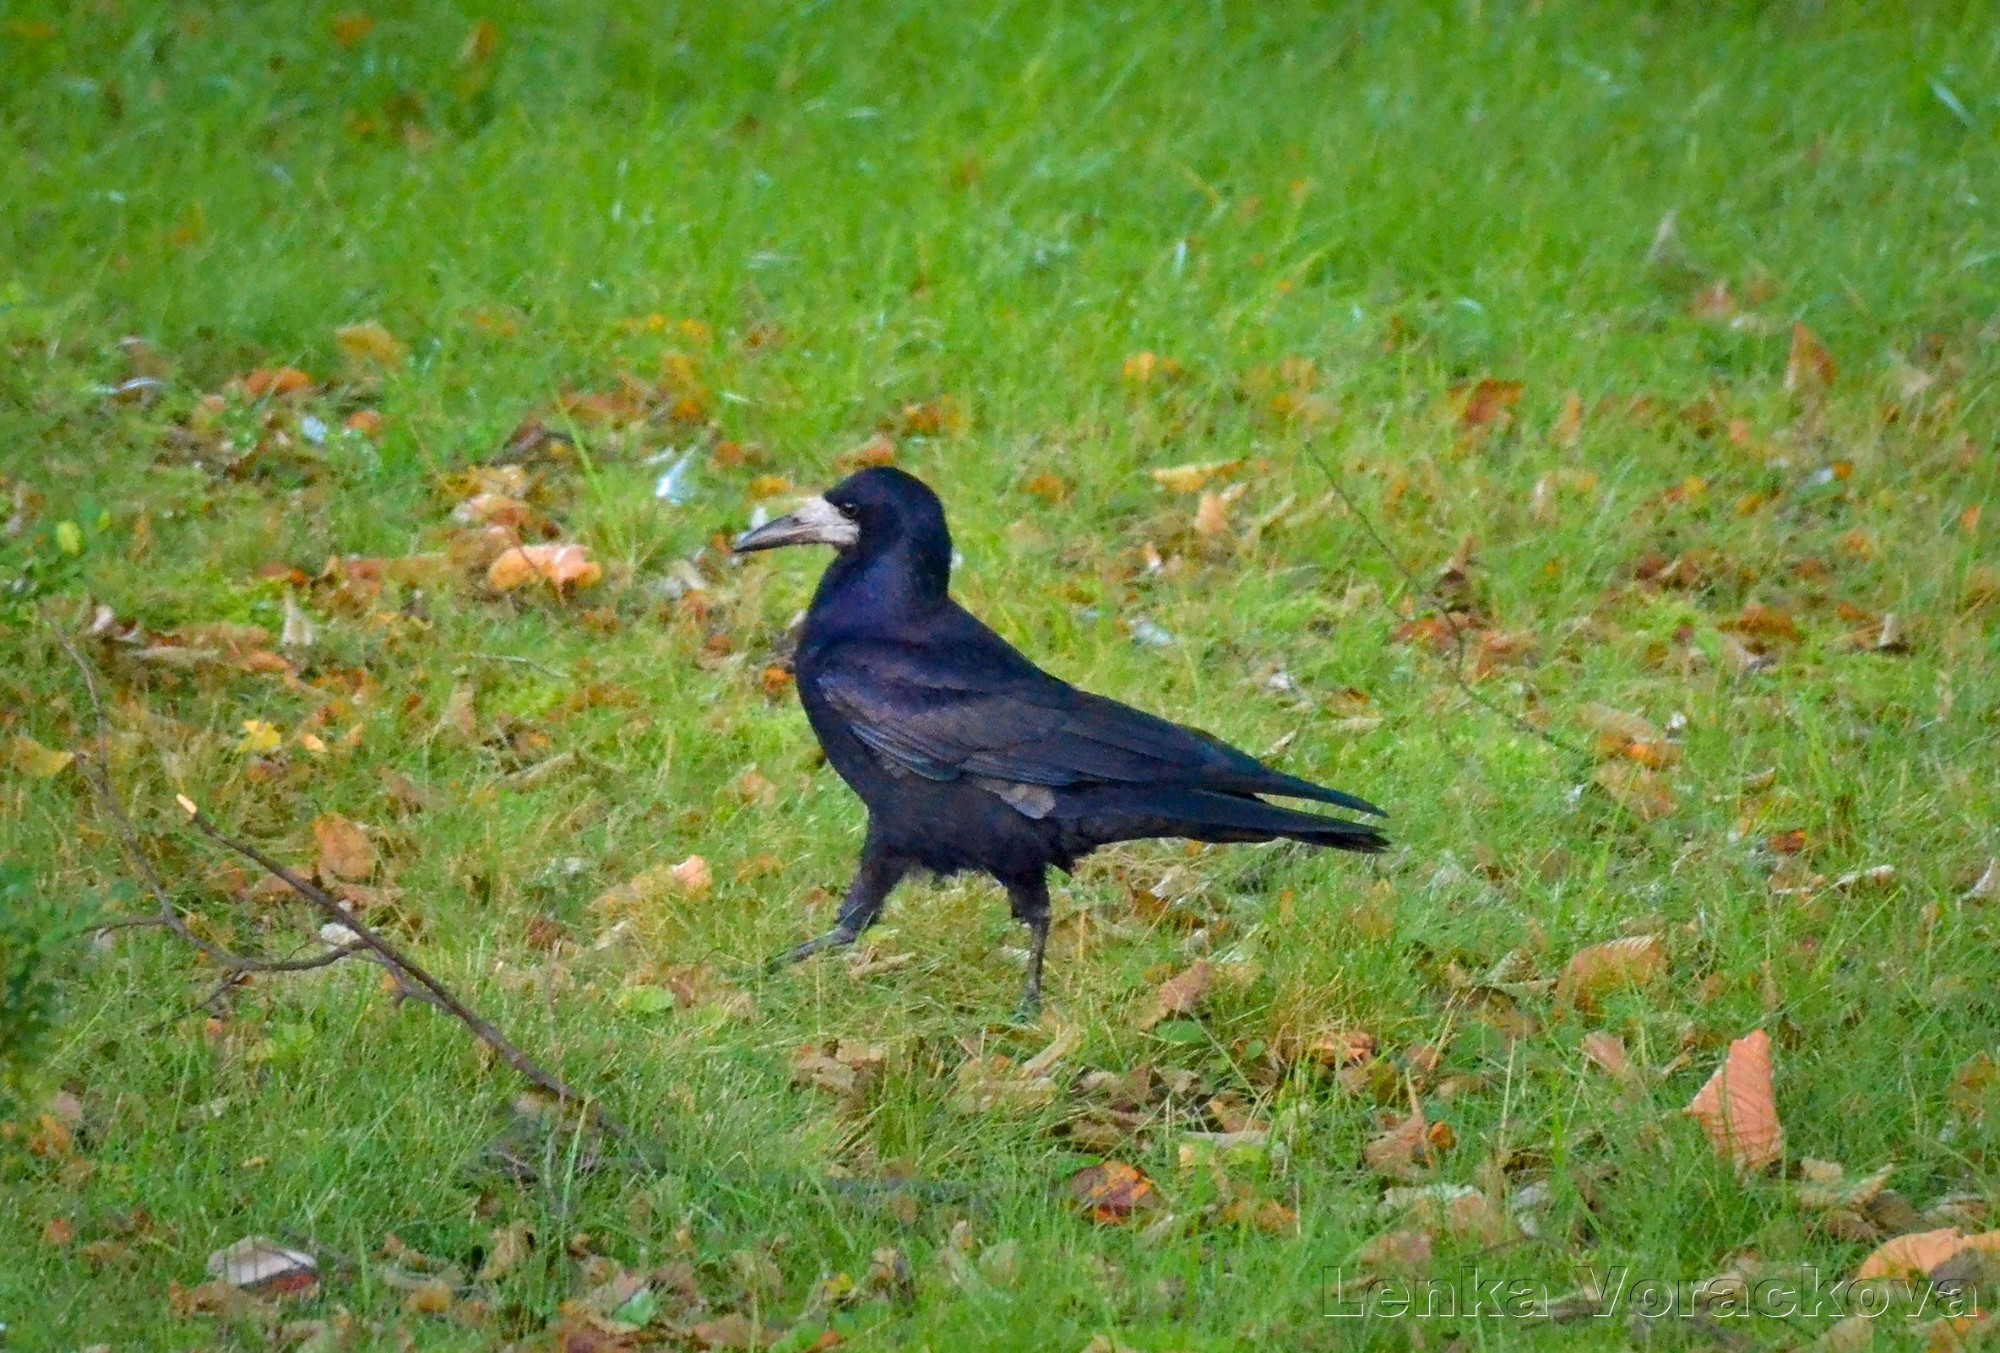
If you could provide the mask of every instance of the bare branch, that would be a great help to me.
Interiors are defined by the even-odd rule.
[[[235,839],[220,830],[185,796],[178,800],[195,828],[214,841],[267,870],[320,910],[329,920],[352,931],[361,946],[367,948],[399,974],[410,979],[527,1080],[565,1103],[591,1112],[603,1127],[620,1137],[631,1137],[627,1129],[556,1075],[544,1069],[510,1041],[496,1027],[468,1007],[440,981],[324,891],[254,845]]]
[[[451,1014],[520,1075],[561,1102],[582,1111],[608,1133],[632,1141],[633,1133],[604,1109],[534,1061],[443,984],[330,895],[256,847],[223,834],[187,797],[178,799],[196,829],[279,879],[328,918],[356,937],[305,959],[273,959],[237,954],[195,933],[178,911],[147,854],[109,778],[109,725],[92,667],[61,627],[47,622],[84,682],[95,721],[96,750],[80,757],[100,808],[116,827],[124,852],[158,906],[157,917],[120,919],[98,930],[157,924],[168,929],[223,968],[227,976],[207,1000],[212,1001],[245,974],[261,972],[300,972],[328,966],[352,955],[367,953],[382,963],[394,977],[402,995],[420,998]]]

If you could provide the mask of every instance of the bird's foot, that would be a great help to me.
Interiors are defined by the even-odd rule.
[[[1025,990],[1014,1013],[1014,1023],[1025,1026],[1032,1026],[1039,1021],[1043,1005],[1042,995],[1039,985],[1032,985]]]
[[[851,945],[858,937],[858,931],[843,925],[838,925],[831,930],[804,943],[789,951],[770,960],[766,970],[775,972],[804,960],[823,950]]]

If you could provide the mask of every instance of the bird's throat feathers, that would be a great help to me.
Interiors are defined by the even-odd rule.
[[[839,553],[821,578],[812,610],[836,628],[868,628],[921,618],[948,602],[952,549],[949,534],[941,520],[935,523],[868,522],[857,545]]]

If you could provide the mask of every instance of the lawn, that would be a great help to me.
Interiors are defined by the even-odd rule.
[[[1991,6],[1506,4],[1114,6],[20,3],[0,16],[0,950],[13,983],[0,998],[0,1320],[19,1349],[828,1347],[1146,1350],[1671,1343],[1798,1348],[1874,1303],[1837,1284],[1900,1235],[2000,1227],[2000,778],[1994,774],[2000,671],[2000,25]],[[858,952],[767,975],[762,960],[825,928],[859,846],[862,809],[822,761],[789,683],[786,639],[823,562],[805,550],[730,561],[727,537],[858,464],[890,457],[940,490],[955,526],[958,598],[1052,670],[1385,805],[1395,847],[1379,858],[1159,842],[1104,851],[1061,883],[1042,1021],[1012,1023],[1024,935],[987,879],[907,884]],[[190,827],[175,798],[332,888],[524,1048],[633,1130],[624,1140],[540,1103],[462,1027],[361,960],[237,982],[164,928],[81,929],[153,907],[86,772],[103,763],[191,934],[247,952],[312,955],[322,918]],[[1933,1235],[1879,1321],[1842,1324],[1838,1347],[1951,1347],[1989,1336],[1990,1280],[1982,1252]],[[253,1234],[313,1253],[321,1281],[290,1300],[212,1284],[210,1253]],[[593,569],[571,586],[494,586],[495,554],[515,540],[582,546]],[[1682,1112],[1730,1058],[1728,1119]],[[104,752],[63,635],[103,687]],[[1425,1279],[1455,1286],[1458,1314],[1416,1321]],[[1743,1062],[1768,1040],[1771,1096]]]

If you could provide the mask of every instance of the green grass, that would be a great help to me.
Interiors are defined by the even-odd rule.
[[[473,1169],[519,1087],[444,1017],[390,1001],[365,967],[255,982],[204,1026],[214,970],[152,930],[65,951],[62,1018],[0,1141],[0,1316],[21,1348],[197,1348],[264,1335],[169,1307],[214,1249],[248,1233],[293,1234],[358,1263],[295,1319],[353,1313],[353,1347],[482,1348],[537,1334],[592,1283],[566,1241],[634,1268],[687,1259],[706,1306],[868,1348],[1306,1348],[1410,1342],[1408,1322],[1330,1322],[1327,1275],[1390,1223],[1361,1155],[1421,1047],[1442,1052],[1422,1102],[1456,1136],[1436,1179],[1553,1191],[1537,1237],[1489,1251],[1441,1237],[1434,1269],[1477,1263],[1570,1292],[1588,1264],[1691,1284],[1743,1256],[1845,1274],[1869,1248],[1819,1227],[1778,1173],[1738,1182],[1680,1110],[1744,1031],[1769,1029],[1790,1155],[1880,1166],[1920,1209],[1953,1191],[2000,1203],[1994,1092],[1961,1075],[2000,1029],[1999,901],[1964,896],[1993,853],[2000,234],[2000,30],[1990,6],[1515,5],[1114,7],[389,5],[345,47],[331,7],[29,4],[0,25],[0,489],[25,507],[0,549],[0,742],[86,747],[89,706],[45,623],[81,625],[94,599],[152,634],[222,620],[281,628],[288,567],[319,637],[292,677],[158,664],[101,641],[117,774],[150,852],[207,933],[285,952],[315,927],[181,827],[173,794],[300,864],[325,811],[369,827],[410,948],[515,1037],[665,1148],[658,1168],[554,1169],[526,1186]],[[1045,1026],[1010,1030],[1019,930],[984,880],[906,886],[873,947],[909,960],[854,980],[840,958],[766,978],[759,961],[823,926],[859,843],[861,812],[763,672],[820,567],[802,554],[718,566],[711,541],[748,521],[755,476],[823,485],[837,456],[926,402],[952,414],[897,448],[945,497],[962,555],[959,597],[1060,675],[1198,725],[1389,807],[1397,851],[1373,862],[1279,849],[1122,849],[1062,886]],[[451,565],[367,597],[318,577],[328,558],[446,551],[455,472],[492,456],[531,410],[574,432],[578,453],[538,469],[537,506],[606,565],[605,584],[569,600],[492,597]],[[1535,645],[1478,689],[1584,747],[1590,702],[1684,723],[1669,815],[1638,819],[1593,784],[1594,767],[1473,705],[1399,615],[1469,536],[1479,615]],[[5,857],[61,908],[144,906],[76,767],[49,778],[0,770]],[[1192,1077],[1117,1154],[1154,1178],[1176,1223],[1098,1228],[1065,1202],[1085,1073],[1146,1065]],[[332,384],[277,422],[379,409],[384,430],[219,465],[174,430],[243,371],[287,363]],[[387,1235],[473,1269],[492,1229],[524,1220],[543,1242],[489,1290],[486,1327],[405,1312],[378,1259]],[[1279,1145],[1228,1178],[1299,1213],[1273,1235],[1221,1215],[1216,1180],[1178,1164],[1182,1133],[1222,1091],[1253,1105]],[[1580,1013],[1546,992],[1465,987],[1509,955],[1526,978],[1552,978],[1577,948],[1633,931],[1665,935],[1666,976]],[[1028,1055],[1075,1029],[1047,1106],[955,1113],[954,1079],[971,1052]],[[700,418],[630,427],[564,421],[559,397],[675,371]],[[1361,1090],[1272,1058],[1287,1036],[1365,1028],[1396,1068]],[[649,901],[613,947],[591,898],[691,853],[712,863],[713,895]],[[1247,457],[1230,532],[1207,539],[1149,469]],[[886,1062],[858,1104],[792,1082],[793,1051],[838,1039],[877,1044]],[[1196,1019],[1138,1031],[1154,987],[1206,943],[1233,967]],[[815,1306],[815,1286],[891,1246],[909,1262],[908,1297]],[[1473,1346],[1623,1340],[1624,1323],[1430,1325]],[[1794,621],[1765,671],[1736,672],[1721,627],[1754,601]],[[1523,382],[1510,425],[1466,436],[1453,391],[1484,377]],[[334,330],[373,319],[409,345],[400,369],[350,371]],[[1783,388],[1793,323],[1809,325],[1839,362],[1824,396]],[[753,1006],[625,995],[692,963]],[[165,363],[156,404],[111,403],[134,333]],[[1132,893],[1173,867],[1206,930],[1148,917]],[[1619,1034],[1646,1078],[1629,1096],[1581,1056],[1590,1030]],[[66,1089],[83,1108],[73,1150],[28,1150],[44,1100]],[[687,505],[655,501],[656,452],[700,446]],[[1908,652],[1854,652],[1855,611],[1907,622]],[[1761,1347],[1811,1340],[1826,1321],[1728,1321]],[[1391,560],[1329,492],[1323,464],[1387,536]],[[1783,891],[1889,863],[1889,887]],[[1690,312],[1719,279],[1745,316],[1735,325]],[[232,396],[222,426],[252,439],[270,407]],[[252,718],[286,739],[261,766],[237,747]],[[937,1185],[912,1197],[828,1182],[906,1175]],[[1648,267],[1648,245],[1673,210],[1684,256]],[[702,603],[665,586],[704,547]],[[444,718],[457,688],[475,697],[472,739]],[[424,810],[387,794],[388,770],[429,790]],[[1579,438],[1554,436],[1571,390],[1586,410]],[[1135,353],[1178,364],[1127,380]]]

